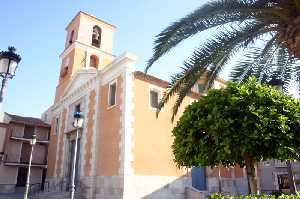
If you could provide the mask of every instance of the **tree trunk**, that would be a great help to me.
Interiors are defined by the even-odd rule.
[[[297,190],[294,178],[292,167],[291,161],[289,159],[287,162],[288,177],[289,181],[290,191],[292,194],[295,194]]]
[[[258,193],[257,185],[257,181],[255,169],[252,158],[248,156],[245,157],[246,170],[249,186],[250,190],[250,194],[255,195],[259,194]]]

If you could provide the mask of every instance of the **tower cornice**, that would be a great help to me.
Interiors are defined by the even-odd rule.
[[[76,15],[68,24],[65,29],[67,30],[69,27],[77,17],[79,17],[81,14],[94,19],[100,22],[109,26],[114,29],[116,29],[116,26],[113,25],[109,23],[94,16],[83,11],[79,11]]]

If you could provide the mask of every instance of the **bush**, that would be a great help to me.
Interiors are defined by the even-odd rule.
[[[209,199],[300,199],[300,194],[292,195],[285,195],[283,194],[279,196],[277,195],[263,195],[255,196],[251,195],[243,196],[229,196],[217,194],[212,194],[214,195],[209,196]]]

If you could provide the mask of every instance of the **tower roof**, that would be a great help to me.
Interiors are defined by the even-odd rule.
[[[94,16],[85,12],[81,11],[79,11],[75,16],[68,24],[66,27],[67,30],[68,28],[71,24],[72,24],[75,19],[81,15],[84,15],[88,17],[96,20],[109,26],[114,29],[116,29],[116,26],[113,25],[109,23]]]

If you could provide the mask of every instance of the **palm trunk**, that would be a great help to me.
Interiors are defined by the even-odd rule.
[[[246,156],[245,159],[246,169],[248,181],[250,190],[250,194],[255,195],[259,194],[258,193],[257,185],[257,181],[255,169],[252,158],[248,156]]]

